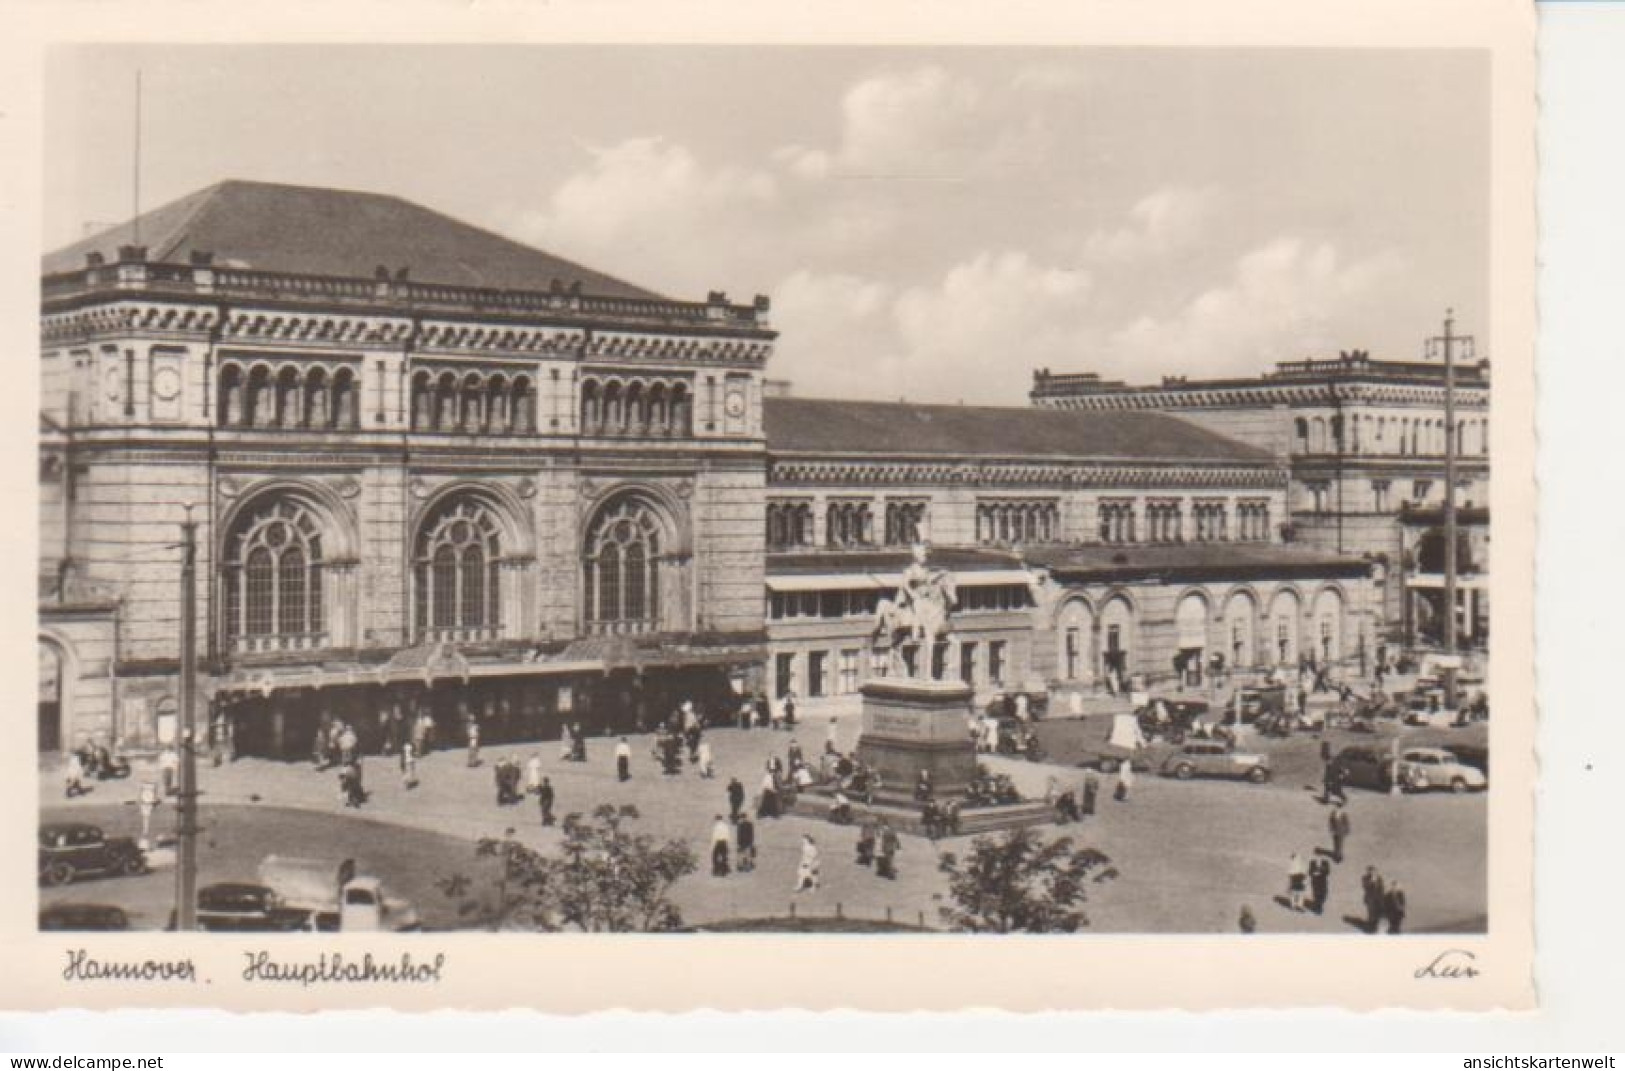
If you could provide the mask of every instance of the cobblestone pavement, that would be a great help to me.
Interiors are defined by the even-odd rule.
[[[661,776],[648,737],[633,737],[633,779],[623,784],[615,780],[612,737],[591,740],[586,763],[561,762],[557,742],[485,749],[481,767],[469,768],[462,750],[441,751],[421,761],[419,788],[404,790],[392,759],[365,759],[365,780],[372,797],[359,815],[340,806],[335,772],[316,773],[310,765],[244,760],[218,768],[200,765],[201,804],[294,808],[348,823],[360,818],[471,841],[510,830],[525,843],[546,849],[560,833],[542,829],[534,802],[499,809],[490,766],[505,753],[523,761],[538,752],[557,791],[559,815],[605,803],[636,805],[644,832],[688,839],[701,859],[700,871],[680,883],[676,894],[687,921],[700,924],[727,919],[835,915],[937,927],[945,882],[935,866],[937,850],[965,850],[969,840],[904,837],[898,881],[885,881],[853,863],[854,830],[796,817],[758,823],[759,867],[754,873],[713,879],[704,861],[713,814],[726,811],[725,785],[737,775],[753,798],[769,753],[783,754],[791,733],[717,728],[708,733],[716,758],[716,778],[704,781],[688,768],[678,777]],[[1285,892],[1287,857],[1325,845],[1325,811],[1302,777],[1281,777],[1265,787],[1225,782],[1173,782],[1142,773],[1128,802],[1117,803],[1103,792],[1098,815],[1082,824],[1051,830],[1107,852],[1120,876],[1090,890],[1092,929],[1101,932],[1236,932],[1239,909],[1246,903],[1258,919],[1259,931],[1357,932],[1345,918],[1361,915],[1358,875],[1368,862],[1407,884],[1413,930],[1482,928],[1486,907],[1486,799],[1485,795],[1406,797],[1351,792],[1352,835],[1346,862],[1335,868],[1331,902],[1325,915],[1295,914],[1274,901]],[[140,779],[156,779],[156,768],[142,764],[131,781],[102,783],[80,800],[64,801],[56,771],[42,770],[41,806],[56,816],[133,799]],[[1080,770],[994,758],[988,764],[1013,775],[1029,794],[1041,795],[1050,777],[1076,783]],[[802,833],[812,833],[822,849],[824,887],[799,895],[792,891]],[[816,721],[795,734],[809,756],[822,749],[825,724]],[[839,747],[851,747],[857,719],[842,718]],[[120,831],[139,831],[132,806]],[[174,815],[160,812],[155,828],[167,831]]]

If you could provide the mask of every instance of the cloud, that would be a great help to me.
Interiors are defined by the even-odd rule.
[[[1130,209],[1128,223],[1124,226],[1091,234],[1084,243],[1084,256],[1093,261],[1115,263],[1167,256],[1189,247],[1197,241],[1218,200],[1216,192],[1210,189],[1164,187],[1140,199]]]
[[[685,282],[717,260],[716,254],[736,233],[747,229],[752,215],[773,211],[781,199],[780,181],[770,170],[740,166],[706,166],[688,147],[656,137],[629,139],[606,148],[592,149],[590,163],[557,186],[542,209],[520,213],[513,228],[521,238],[642,280],[683,289]]]
[[[775,289],[775,326],[782,332],[774,374],[791,380],[798,395],[1017,403],[1030,366],[1075,360],[1080,339],[1085,337],[1092,280],[1082,271],[1042,264],[1021,251],[983,251],[955,265],[933,281],[897,289],[881,281],[850,275],[793,274]]]
[[[1333,328],[1357,321],[1363,311],[1373,317],[1381,314],[1378,299],[1399,280],[1400,259],[1394,253],[1381,253],[1347,264],[1333,244],[1282,235],[1241,255],[1225,283],[1205,290],[1168,318],[1140,317],[1110,334],[1102,347],[1100,372],[1142,379],[1153,373],[1187,368],[1205,376],[1254,373],[1272,363],[1338,344]]]

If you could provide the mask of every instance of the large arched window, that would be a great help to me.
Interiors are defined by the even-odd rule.
[[[589,632],[648,632],[657,630],[660,617],[660,568],[666,529],[659,516],[648,502],[632,494],[613,500],[600,511],[588,529],[584,550],[584,608]]]
[[[414,549],[415,633],[421,639],[466,641],[493,638],[499,634],[501,618],[500,574],[501,530],[496,516],[486,504],[468,495],[452,498],[434,510],[420,527]]]
[[[326,646],[322,576],[322,532],[319,518],[299,500],[281,496],[238,518],[227,536],[222,563],[223,627],[229,646],[238,653],[307,649]]]

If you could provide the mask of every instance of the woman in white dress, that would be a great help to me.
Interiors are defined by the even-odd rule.
[[[813,837],[809,835],[804,835],[797,875],[796,893],[820,888],[820,863],[819,852]]]

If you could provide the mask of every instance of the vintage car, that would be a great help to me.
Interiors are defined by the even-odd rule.
[[[1241,723],[1250,723],[1262,717],[1279,716],[1286,711],[1286,689],[1284,685],[1264,685],[1238,688],[1233,701],[1232,716],[1238,714]]]
[[[38,930],[43,931],[124,931],[130,928],[128,916],[121,908],[112,905],[67,902],[50,905],[41,910],[38,917]]]
[[[1402,751],[1400,758],[1402,785],[1409,791],[1426,791],[1434,789],[1447,789],[1456,793],[1487,788],[1487,779],[1483,771],[1463,762],[1459,756],[1443,748],[1412,748]]]
[[[1344,785],[1387,791],[1391,785],[1392,755],[1385,749],[1366,746],[1350,746],[1343,749],[1333,758],[1332,765]]]
[[[268,886],[241,882],[224,882],[204,886],[197,891],[197,923],[202,930],[217,932],[285,932],[318,928],[309,911],[286,906],[276,892]]]
[[[1262,754],[1237,751],[1220,741],[1191,741],[1165,759],[1161,769],[1162,775],[1184,780],[1199,776],[1243,779],[1255,783],[1261,783],[1270,779],[1271,773],[1268,757]]]
[[[1201,700],[1156,698],[1139,710],[1136,715],[1142,734],[1149,740],[1161,738],[1175,744],[1181,743],[1197,722],[1208,718],[1211,708],[1208,702]]]
[[[39,828],[39,880],[42,885],[63,885],[82,877],[117,875],[138,875],[146,872],[148,867],[145,855],[130,837],[106,837],[100,827],[85,822],[46,823]]]

